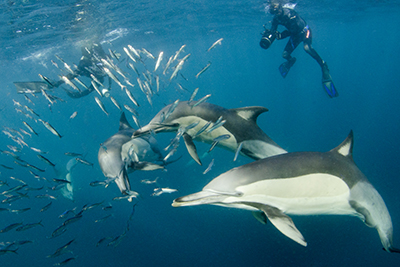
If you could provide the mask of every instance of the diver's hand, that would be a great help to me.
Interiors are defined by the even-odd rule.
[[[281,40],[282,38],[282,34],[280,32],[276,31],[275,35],[277,40]]]

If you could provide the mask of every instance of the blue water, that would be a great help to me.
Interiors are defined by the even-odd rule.
[[[36,98],[28,94],[34,105],[15,92],[14,81],[39,81],[38,73],[56,80],[61,71],[50,62],[58,55],[71,65],[79,62],[81,44],[96,34],[102,42],[106,52],[110,48],[125,56],[123,48],[129,44],[138,49],[145,48],[156,56],[163,50],[164,56],[160,69],[164,69],[167,59],[185,44],[183,55],[191,54],[181,72],[187,80],[180,76],[171,82],[159,71],[162,83],[160,94],[153,97],[151,107],[136,85],[132,90],[141,105],[138,109],[140,124],[147,124],[160,109],[178,99],[187,100],[194,89],[199,87],[198,98],[212,93],[209,102],[228,108],[248,106],[266,106],[270,111],[258,117],[258,124],[271,138],[288,151],[327,151],[341,143],[352,128],[355,134],[354,159],[359,167],[383,197],[392,217],[394,229],[394,245],[400,248],[400,188],[398,156],[399,152],[400,72],[398,45],[400,38],[400,4],[396,1],[299,1],[296,9],[305,19],[313,31],[313,46],[328,64],[340,97],[330,100],[321,87],[320,67],[300,46],[293,54],[298,60],[284,80],[277,69],[283,61],[281,54],[287,41],[276,41],[269,50],[260,49],[259,42],[263,24],[269,25],[272,16],[265,14],[263,1],[230,1],[179,0],[173,1],[4,1],[0,4],[1,89],[0,126],[27,130],[22,121],[28,122],[40,135],[23,138],[28,145],[49,152],[46,156],[61,169],[70,158],[64,152],[83,152],[87,161],[94,163],[94,167],[78,164],[72,171],[75,190],[74,202],[64,198],[59,193],[48,188],[56,184],[34,178],[27,168],[17,165],[11,156],[0,154],[0,163],[14,169],[0,168],[0,180],[8,182],[10,187],[20,185],[13,177],[23,180],[31,187],[45,187],[39,191],[20,191],[30,196],[8,204],[0,204],[1,208],[20,209],[31,207],[29,211],[18,214],[5,211],[0,212],[0,229],[17,222],[34,223],[41,220],[43,225],[21,232],[13,230],[0,234],[0,243],[27,240],[33,242],[19,246],[18,252],[0,256],[1,266],[50,266],[71,257],[70,266],[376,266],[397,266],[400,255],[384,253],[376,230],[367,227],[358,218],[345,216],[292,216],[296,225],[308,242],[308,247],[303,247],[282,235],[275,227],[258,223],[248,211],[211,206],[171,208],[172,199],[198,191],[220,173],[252,161],[241,156],[235,163],[231,152],[217,148],[203,159],[204,166],[195,165],[182,144],[177,153],[183,157],[176,163],[168,166],[167,171],[135,172],[130,175],[132,188],[143,196],[137,205],[128,233],[117,247],[107,246],[111,238],[96,247],[96,243],[103,237],[116,237],[124,232],[133,204],[126,201],[112,201],[120,192],[114,183],[107,188],[89,186],[89,182],[105,179],[96,160],[99,145],[117,131],[120,112],[108,99],[102,99],[110,116],[103,113],[94,100],[95,92],[81,99],[71,99],[61,89],[51,93],[67,101],[54,103],[50,109],[47,100],[41,94]],[[57,217],[66,210],[100,202],[104,204],[83,213],[81,220],[68,225],[66,233],[51,239],[47,238],[64,220]],[[24,160],[47,171],[38,174],[50,180],[56,177],[54,169],[36,157],[37,153],[24,146],[17,154]],[[13,100],[31,108],[64,136],[60,139],[38,123],[17,112]],[[179,189],[177,193],[151,197],[155,185],[142,184],[140,180],[157,178],[159,186]],[[114,82],[111,94],[122,104],[133,104]],[[72,239],[76,240],[66,249],[72,251],[55,258],[46,258]],[[0,149],[6,151],[7,145],[20,146],[1,132]],[[174,134],[157,134],[160,146],[165,147]],[[136,83],[136,74],[122,63],[120,67],[130,75],[132,83]],[[212,66],[196,80],[195,75],[210,61]],[[215,159],[214,167],[207,175],[202,174],[211,159]],[[213,42],[224,37],[221,45],[206,53]],[[35,198],[40,194],[56,195],[56,200]],[[200,154],[208,150],[208,145],[197,143]],[[150,71],[154,68],[154,60],[146,59]],[[51,201],[52,205],[47,211],[38,212]],[[113,215],[103,222],[94,222],[109,214]],[[79,113],[73,120],[68,119],[75,110]],[[105,211],[101,208],[110,204],[113,209]],[[177,83],[186,88],[189,92],[180,90]],[[2,185],[1,192],[10,188]]]

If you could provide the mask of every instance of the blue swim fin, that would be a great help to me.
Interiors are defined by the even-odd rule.
[[[328,96],[332,98],[334,97],[338,97],[339,95],[334,85],[330,74],[329,73],[329,69],[327,63],[323,61],[321,68],[322,68],[322,83],[323,89],[327,92]]]
[[[285,78],[287,75],[290,69],[294,64],[296,61],[296,57],[295,59],[294,57],[289,60],[283,63],[279,66],[279,71],[282,77]]]
[[[339,95],[336,89],[332,80],[333,79],[322,80],[323,89],[327,92],[328,96],[332,98],[334,97],[338,97]]]

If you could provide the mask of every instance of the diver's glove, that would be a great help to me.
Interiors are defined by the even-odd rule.
[[[290,36],[290,32],[287,30],[286,30],[281,33],[277,31],[276,30],[275,36],[276,34],[276,39],[279,40],[286,38],[289,36]]]

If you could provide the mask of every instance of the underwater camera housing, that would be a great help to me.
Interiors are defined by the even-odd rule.
[[[263,34],[260,42],[260,46],[264,49],[268,49],[276,38],[276,34],[270,30],[268,29],[266,29]]]

